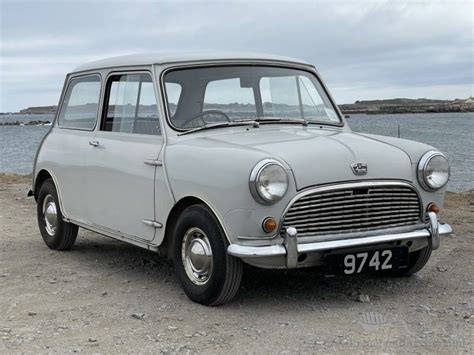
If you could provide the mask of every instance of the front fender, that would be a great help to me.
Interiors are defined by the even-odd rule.
[[[290,178],[290,185],[287,193],[283,199],[273,206],[264,206],[256,202],[250,193],[249,186],[249,178],[251,170],[261,159],[270,158],[267,153],[257,150],[223,143],[216,146],[215,142],[211,143],[201,140],[190,144],[185,142],[167,146],[164,159],[171,188],[176,201],[180,200],[185,197],[191,196],[204,200],[214,212],[220,221],[230,241],[235,242],[242,236],[248,236],[262,240],[268,240],[270,236],[262,230],[261,223],[265,217],[272,216],[278,219],[281,215],[291,196],[296,190],[291,171],[287,167]]]

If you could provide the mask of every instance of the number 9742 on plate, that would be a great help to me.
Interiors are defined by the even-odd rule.
[[[342,275],[349,275],[372,272],[378,272],[395,270],[407,267],[409,258],[408,247],[403,246],[389,248],[353,251],[329,253],[324,258],[324,272],[327,276]]]

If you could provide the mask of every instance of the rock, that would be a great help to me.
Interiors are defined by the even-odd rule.
[[[466,314],[462,317],[465,319],[468,319],[472,316],[470,314]]]
[[[177,327],[173,326],[168,326],[167,330],[168,329],[170,331],[174,331],[178,329]]]
[[[35,312],[31,312],[31,311],[26,314],[29,316],[35,316],[38,314]]]
[[[370,297],[368,295],[361,293],[359,293],[357,297],[357,301],[361,303],[369,303],[370,301]]]
[[[88,340],[88,342],[94,343],[97,342],[97,339],[92,337],[89,337]]]
[[[145,314],[143,313],[135,313],[131,314],[131,317],[136,319],[143,320],[145,316]]]
[[[420,303],[417,307],[417,311],[421,312],[425,312],[429,313],[431,310],[431,308],[429,306],[421,304]]]
[[[101,293],[101,296],[105,296],[109,293],[106,291],[105,291]]]
[[[446,267],[442,266],[437,266],[436,269],[440,272],[446,272],[448,269]]]
[[[316,345],[324,345],[324,341],[316,341]]]

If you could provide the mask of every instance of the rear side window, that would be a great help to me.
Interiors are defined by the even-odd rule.
[[[60,114],[59,113],[58,124],[60,127],[86,130],[92,130],[95,126],[97,118],[97,114],[101,87],[101,79],[97,76],[90,76],[81,78],[72,79],[69,84],[64,99]]]
[[[147,74],[125,74],[121,75],[115,75],[110,77],[107,84],[106,105],[102,122],[101,129],[103,131],[140,134],[157,135],[161,134],[159,124],[157,107],[155,94],[151,77]]]

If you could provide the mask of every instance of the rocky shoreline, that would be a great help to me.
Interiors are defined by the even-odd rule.
[[[410,99],[372,100],[362,101],[357,101],[353,104],[347,104],[339,105],[339,107],[344,114],[366,114],[370,115],[379,114],[401,114],[424,113],[444,113],[467,112],[474,112],[474,98],[467,98],[469,99],[441,100],[419,99],[414,100]]]
[[[51,123],[51,121],[45,120],[36,120],[23,122],[16,120],[18,121],[10,122],[1,122],[1,124],[0,125],[5,126],[31,126],[46,125],[50,125]]]

